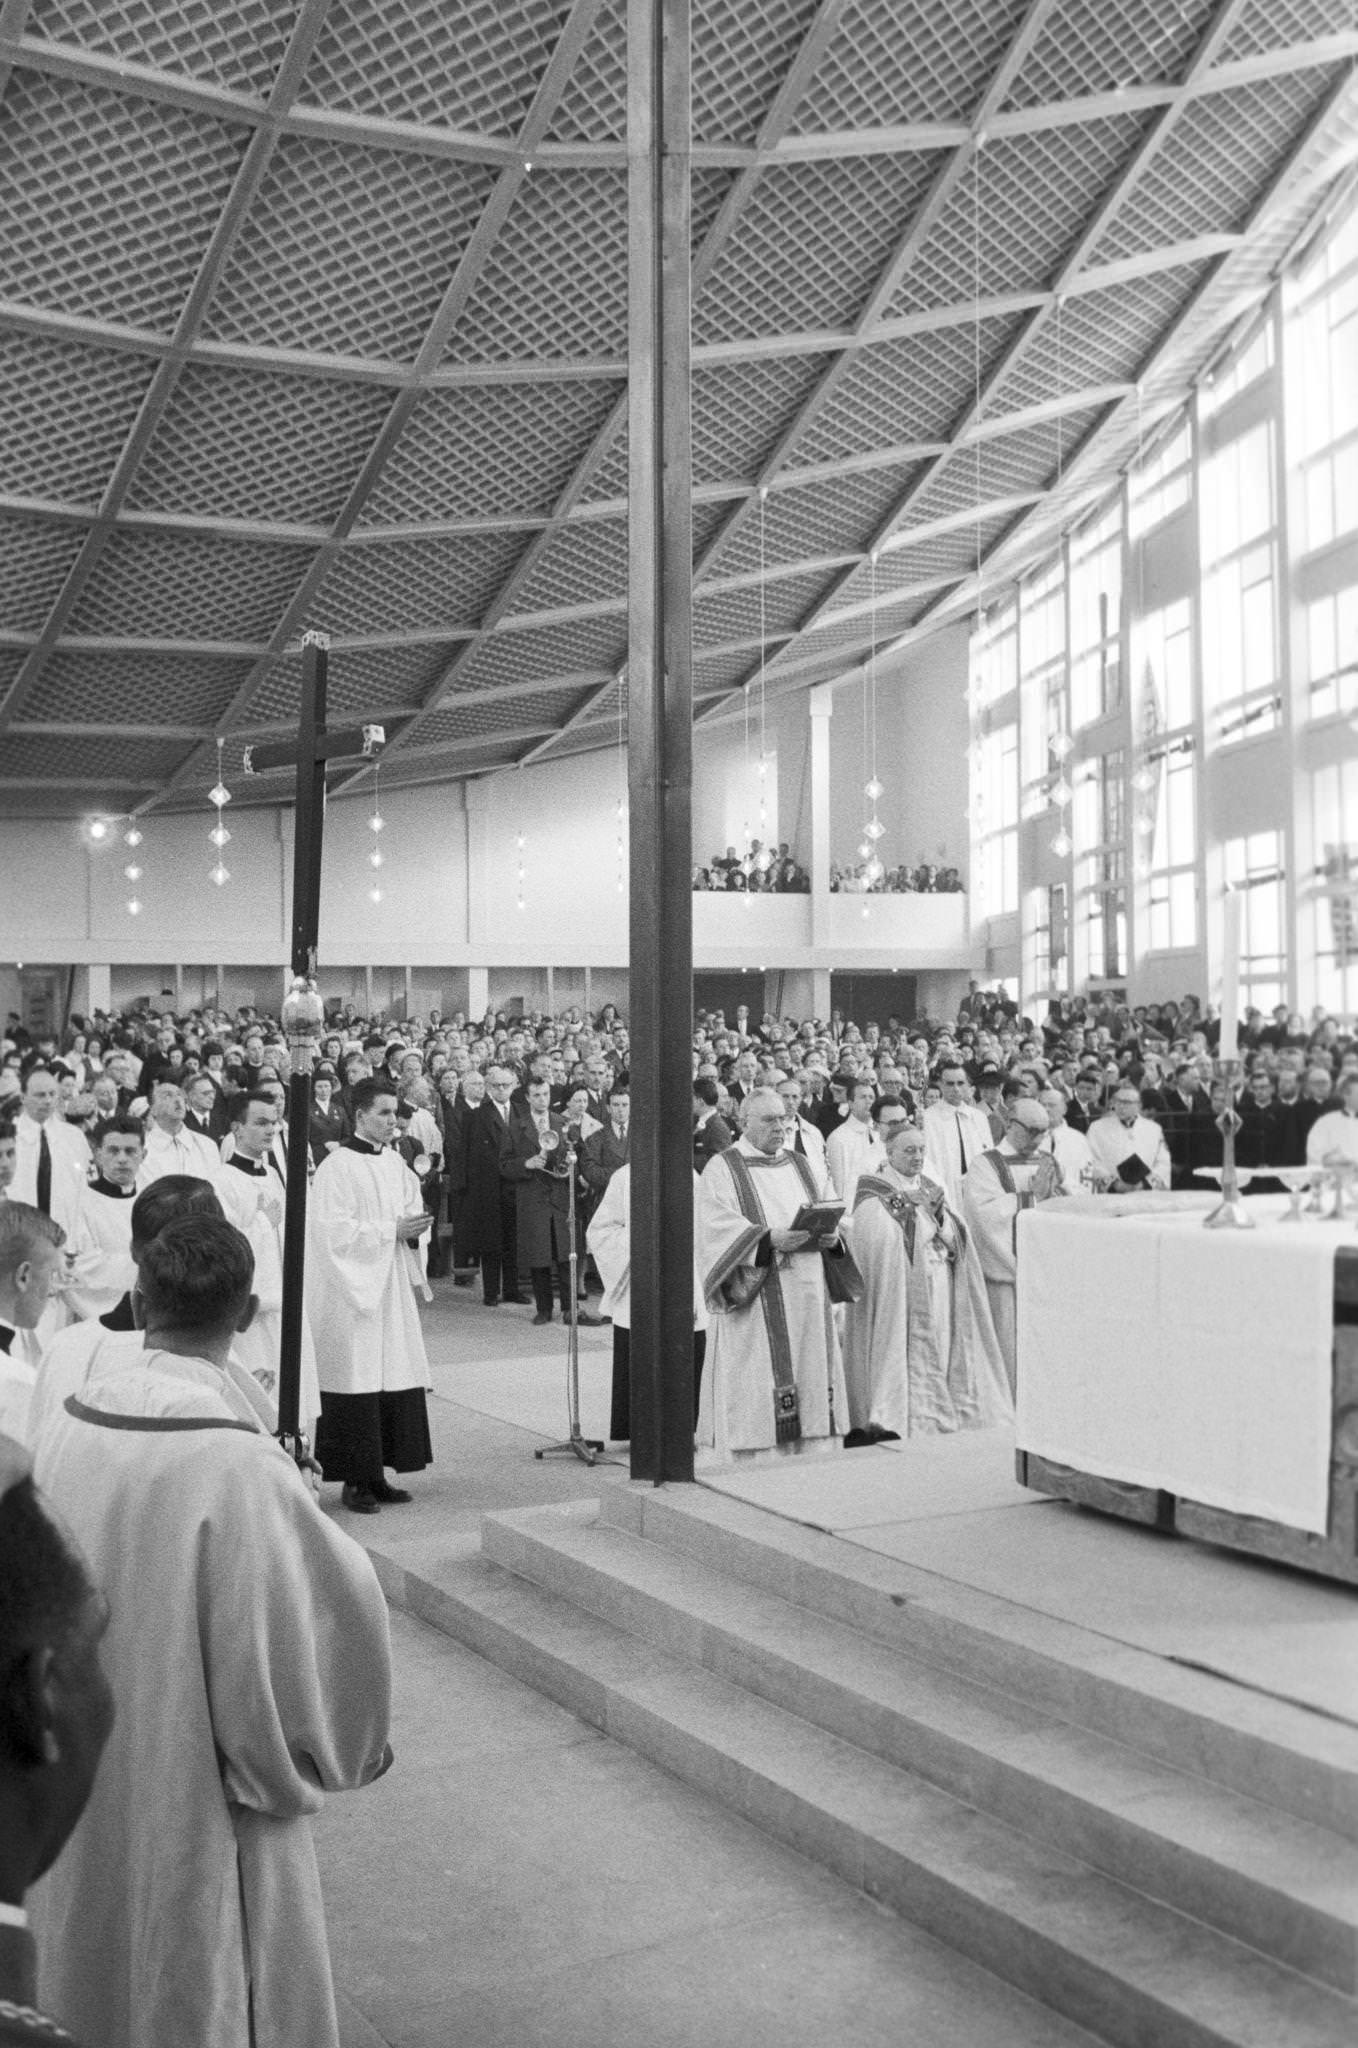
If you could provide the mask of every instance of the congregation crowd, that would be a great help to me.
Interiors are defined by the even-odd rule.
[[[431,1462],[419,1301],[435,1279],[479,1291],[483,1306],[613,1325],[612,1437],[629,1431],[631,1041],[610,1004],[600,1014],[440,1016],[383,1023],[332,1007],[315,1072],[312,1126],[300,1148],[282,1122],[290,1059],[276,1019],[251,1010],[91,1016],[49,1036],[9,1020],[0,1057],[0,1556],[0,2040],[65,2036],[130,2048],[171,2040],[338,2042],[310,1820],[326,1791],[359,1788],[389,1768],[389,1656],[383,1598],[368,1557],[317,1504],[322,1473],[352,1513],[372,1514],[412,1497],[386,1479]],[[1052,1002],[1039,1020],[974,982],[953,1019],[809,1020],[699,1011],[693,1033],[694,1399],[696,1443],[722,1461],[988,1426],[1011,1415],[1017,1378],[1015,1291],[1021,1212],[1046,1201],[1209,1185],[1230,1122],[1246,1167],[1358,1172],[1358,1039],[1328,1015],[1246,1011],[1231,1084],[1219,1076],[1218,1023],[1196,999],[1132,1009],[1093,997]],[[295,1458],[276,1441],[284,1195],[294,1174],[310,1180],[300,1410],[317,1455]],[[33,1900],[44,1956],[39,1998],[24,1894],[44,1873]]]
[[[752,839],[743,854],[733,845],[707,863],[693,868],[692,885],[693,892],[810,893],[811,879],[784,841],[776,848],[764,846],[759,839]],[[904,863],[889,868],[870,850],[855,862],[831,862],[828,883],[831,893],[963,893],[964,885],[957,868],[922,862],[912,867]]]

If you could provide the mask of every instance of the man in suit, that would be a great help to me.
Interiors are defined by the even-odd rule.
[[[579,1154],[581,1178],[595,1202],[601,1197],[617,1168],[628,1160],[630,1148],[630,1080],[626,1074],[620,1074],[608,1099],[605,1112],[607,1120],[585,1140]]]
[[[486,1071],[486,1098],[471,1111],[467,1144],[467,1200],[475,1215],[485,1306],[494,1307],[502,1300],[519,1305],[526,1299],[518,1292],[518,1207],[514,1183],[501,1175],[501,1162],[512,1153],[510,1100],[517,1082],[511,1069],[496,1064]]]
[[[569,1320],[571,1308],[569,1214],[570,1202],[564,1120],[550,1111],[550,1083],[545,1079],[529,1082],[526,1104],[512,1103],[508,1129],[509,1146],[500,1156],[500,1174],[516,1195],[518,1251],[529,1267],[535,1306],[534,1324],[551,1323],[554,1272],[564,1321]]]
[[[693,1082],[694,1126],[693,1130],[694,1172],[701,1174],[709,1159],[727,1148],[734,1140],[734,1133],[719,1111],[719,1090],[716,1081],[700,1074]]]
[[[184,1085],[186,1108],[184,1127],[188,1131],[206,1139],[216,1146],[231,1125],[224,1101],[210,1075],[198,1071]]]
[[[1066,1121],[1070,1128],[1087,1136],[1091,1126],[1101,1115],[1102,1080],[1097,1070],[1093,1067],[1080,1069],[1076,1074],[1073,1085],[1073,1096],[1067,1108]]]

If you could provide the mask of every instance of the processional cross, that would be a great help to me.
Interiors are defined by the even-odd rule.
[[[245,750],[243,768],[247,776],[296,764],[296,804],[291,941],[292,986],[280,1012],[291,1058],[287,1117],[289,1168],[286,1185],[277,1437],[299,1461],[310,1450],[299,1424],[299,1397],[312,1073],[325,1016],[316,981],[326,765],[350,758],[376,758],[386,739],[382,725],[369,724],[334,732],[326,731],[326,697],[329,636],[310,630],[302,635],[301,703],[296,743],[267,744]]]

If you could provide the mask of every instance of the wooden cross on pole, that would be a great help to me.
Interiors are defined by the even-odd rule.
[[[325,730],[329,636],[313,630],[302,635],[301,705],[296,743],[269,744],[245,750],[244,773],[251,775],[286,766],[296,766],[296,804],[291,947],[292,988],[283,1006],[282,1019],[291,1057],[287,1118],[289,1167],[286,1183],[282,1313],[278,1397],[278,1438],[299,1459],[310,1451],[298,1421],[312,1069],[325,1016],[315,983],[319,917],[326,766],[331,762],[360,757],[375,758],[386,740],[383,728],[373,723],[332,733]]]

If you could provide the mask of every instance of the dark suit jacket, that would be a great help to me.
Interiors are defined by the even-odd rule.
[[[585,1141],[579,1155],[580,1176],[593,1197],[601,1196],[616,1169],[628,1160],[630,1149],[630,1122],[626,1137],[619,1141],[610,1122],[605,1122],[600,1130],[593,1132]]]
[[[479,1242],[483,1252],[498,1253],[503,1247],[502,1200],[508,1191],[500,1170],[502,1160],[511,1154],[512,1144],[510,1130],[494,1103],[487,1096],[469,1115],[466,1153],[468,1199],[475,1207]]]
[[[538,1154],[542,1141],[530,1111],[512,1104],[507,1149],[500,1155],[501,1180],[513,1183],[517,1201],[517,1228],[520,1259],[530,1268],[554,1265],[569,1257],[568,1221],[570,1194],[568,1178],[528,1167],[526,1162]],[[561,1151],[564,1157],[565,1127],[563,1118],[549,1112],[549,1125],[561,1140]]]
[[[693,1134],[694,1172],[701,1173],[711,1157],[726,1149],[735,1142],[734,1134],[719,1112],[714,1112]]]

